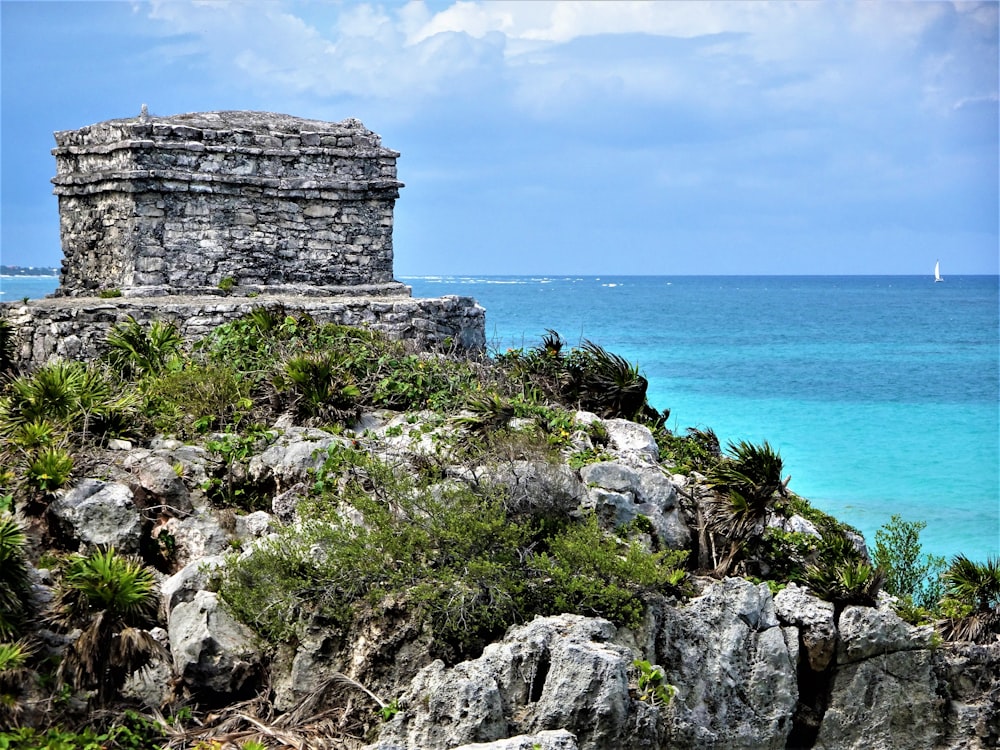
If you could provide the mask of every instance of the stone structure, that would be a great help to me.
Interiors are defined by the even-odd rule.
[[[367,293],[399,293],[401,285],[393,282],[392,228],[394,203],[402,184],[396,180],[396,153],[381,146],[380,137],[355,120],[331,123],[253,112],[213,112],[170,117],[115,120],[55,134],[57,175],[53,180],[58,197],[64,258],[60,294],[94,294],[98,289],[118,288],[124,295],[186,293],[215,288],[227,277],[243,288],[329,293],[363,285]]]
[[[144,107],[139,117],[113,120],[55,134],[57,174],[53,181],[59,202],[63,258],[61,283],[54,299],[6,306],[5,315],[14,326],[19,358],[36,365],[52,356],[88,357],[98,352],[108,327],[131,314],[139,320],[172,319],[186,336],[195,337],[260,305],[302,310],[325,322],[367,325],[424,347],[450,342],[472,350],[484,346],[484,311],[469,297],[411,300],[408,287],[393,279],[393,206],[403,184],[396,179],[396,152],[382,147],[380,137],[353,119],[332,123],[257,112],[211,112],[162,117],[149,116]]]

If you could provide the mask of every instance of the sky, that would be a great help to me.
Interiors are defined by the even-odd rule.
[[[396,276],[447,274],[925,274],[940,259],[943,274],[998,274],[1000,197],[998,158],[998,4],[994,2],[532,2],[176,1],[59,2],[0,0],[0,146],[0,263],[17,265],[59,265],[58,202],[51,192],[53,132],[138,114],[144,102],[154,116],[217,110],[261,110],[334,121],[354,117],[382,136],[383,144],[400,152],[399,177],[405,184],[395,208]]]

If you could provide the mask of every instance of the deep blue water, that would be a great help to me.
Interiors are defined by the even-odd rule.
[[[938,285],[928,277],[433,277],[405,278],[415,296],[470,295],[487,309],[487,338],[493,349],[535,345],[550,327],[574,345],[587,338],[638,363],[650,382],[650,401],[658,408],[671,410],[670,426],[678,432],[689,426],[712,427],[722,439],[767,440],[781,452],[794,491],[864,532],[867,539],[895,513],[929,524],[922,535],[925,551],[947,556],[962,552],[976,559],[1000,555],[1000,307],[997,277],[949,277]],[[6,301],[43,296],[55,288],[56,280],[3,279],[0,283]]]

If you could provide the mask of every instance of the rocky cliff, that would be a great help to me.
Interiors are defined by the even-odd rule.
[[[29,546],[37,674],[82,648],[83,629],[56,625],[74,562],[99,549],[134,555],[153,572],[157,612],[131,625],[159,644],[145,665],[125,678],[110,705],[181,717],[165,724],[157,743],[180,747],[213,740],[238,746],[251,739],[269,746],[401,748],[996,748],[1000,732],[1000,643],[945,642],[932,627],[908,625],[871,585],[836,589],[818,572],[830,547],[850,561],[864,558],[849,530],[814,510],[779,481],[769,485],[759,518],[726,511],[736,458],[721,456],[706,435],[674,436],[627,396],[591,386],[602,353],[514,352],[491,362],[404,351],[400,344],[288,317],[284,336],[258,328],[249,343],[228,330],[224,358],[233,367],[263,350],[273,366],[222,421],[206,421],[193,394],[172,397],[189,411],[170,412],[167,387],[212,346],[141,372],[106,358],[124,386],[145,394],[133,424],[98,433],[91,420],[65,428],[76,459],[72,478],[58,487],[38,481],[31,463],[4,476]],[[336,359],[353,376],[314,401],[292,385],[287,346],[306,330],[348,343],[357,360]],[[85,722],[112,672],[54,673],[65,699],[55,716]],[[29,387],[39,372],[21,375],[0,404],[8,458],[25,449]],[[41,725],[53,719],[44,681],[3,688],[21,704],[17,723]]]

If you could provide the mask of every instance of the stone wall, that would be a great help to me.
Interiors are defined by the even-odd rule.
[[[392,210],[402,184],[396,178],[397,152],[381,147],[380,137],[354,119],[330,123],[256,112],[211,112],[162,117],[140,116],[57,133],[55,192],[59,196],[60,228],[64,253],[60,296],[91,295],[102,289],[121,289],[125,295],[196,294],[230,277],[240,289],[296,292],[304,285],[333,293],[355,285],[383,286],[386,293],[399,294],[402,286],[393,281]]]
[[[409,341],[418,349],[453,347],[479,351],[484,347],[485,311],[472,298],[451,296],[427,299],[403,297],[373,299],[364,297],[314,298],[272,296],[265,299],[229,298],[193,298],[177,297],[145,299],[56,298],[4,305],[3,316],[13,326],[15,358],[29,367],[38,366],[53,358],[92,359],[106,350],[106,337],[111,326],[132,316],[144,325],[154,320],[174,321],[187,341],[196,341],[218,326],[248,314],[255,307],[282,308],[289,312],[307,312],[318,322],[370,327],[394,338]]]

